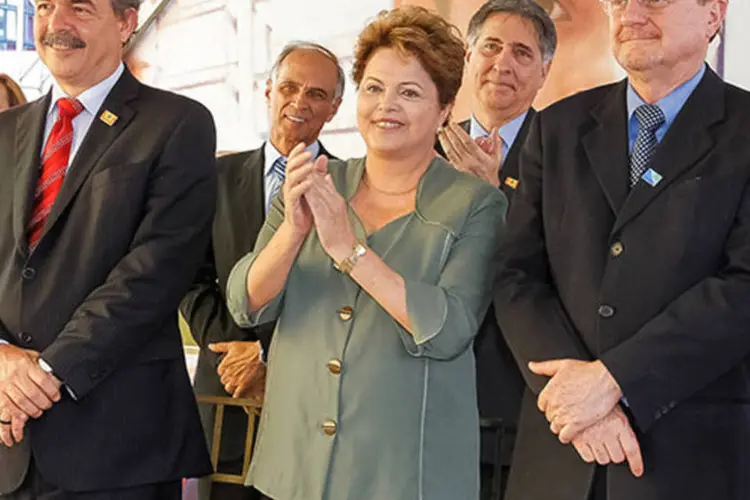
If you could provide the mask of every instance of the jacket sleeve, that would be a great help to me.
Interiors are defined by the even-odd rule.
[[[507,235],[498,254],[498,275],[494,290],[494,307],[498,323],[529,387],[537,394],[545,387],[548,378],[535,375],[528,370],[528,362],[565,358],[591,360],[592,356],[583,343],[568,316],[558,296],[551,273],[545,245],[543,213],[543,167],[542,163],[541,116],[536,115],[520,157],[520,184],[509,213]]]
[[[438,283],[434,285],[411,279],[405,279],[407,312],[412,329],[412,335],[399,327],[399,331],[406,350],[413,356],[444,360],[456,357],[470,347],[489,305],[493,276],[492,267],[493,258],[504,229],[507,200],[499,190],[488,191],[489,195],[473,205],[471,213],[458,234],[449,235],[445,249],[447,255]]]
[[[131,360],[160,333],[160,326],[174,320],[180,300],[188,288],[204,255],[210,236],[211,225],[216,204],[215,129],[210,112],[196,103],[190,103],[152,167],[140,223],[136,230],[128,251],[109,273],[105,280],[86,297],[57,337],[40,355],[80,400],[121,365]]]

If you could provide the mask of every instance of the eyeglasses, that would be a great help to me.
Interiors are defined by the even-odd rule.
[[[672,4],[676,0],[637,0],[638,4],[643,7],[649,10],[656,11],[661,10]],[[623,11],[631,2],[636,0],[600,0],[601,3],[607,8],[612,11]]]

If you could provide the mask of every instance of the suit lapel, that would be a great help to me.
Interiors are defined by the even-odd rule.
[[[581,141],[593,171],[605,194],[608,202],[614,214],[619,212],[628,194],[628,177],[629,167],[626,95],[627,82],[623,81],[611,87],[609,95],[600,102],[591,112],[594,123],[593,127],[588,133],[584,134]]]
[[[264,167],[265,161],[264,148],[262,147],[250,153],[238,173],[238,193],[247,200],[246,210],[243,210],[247,218],[249,234],[253,235],[253,241],[260,231],[265,219],[265,188]]]
[[[15,156],[14,161],[15,169],[13,211],[13,232],[17,247],[24,257],[28,257],[28,242],[26,232],[26,228],[30,212],[35,188],[39,174],[41,148],[46,116],[50,100],[50,93],[44,98],[32,103],[28,109],[18,117],[16,124],[15,147]]]
[[[654,199],[687,170],[696,164],[709,153],[715,143],[711,133],[711,126],[724,118],[725,108],[723,89],[724,84],[714,72],[707,68],[706,74],[686,103],[667,132],[657,149],[651,163],[651,168],[663,176],[662,180],[654,187],[641,180],[635,185],[618,215],[613,232],[617,232],[646,208]]]
[[[69,168],[62,186],[48,218],[42,232],[41,239],[51,229],[70,203],[101,157],[127,126],[135,114],[134,110],[127,103],[137,96],[139,84],[127,69],[126,69],[105,100],[101,109],[96,112],[92,123]],[[100,113],[106,110],[117,116],[115,123],[110,126],[99,119]]]

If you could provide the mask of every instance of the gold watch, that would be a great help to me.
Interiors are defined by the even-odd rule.
[[[362,241],[357,241],[353,247],[351,254],[340,262],[336,263],[335,266],[338,270],[344,274],[350,274],[360,258],[364,256],[367,252],[367,248]]]

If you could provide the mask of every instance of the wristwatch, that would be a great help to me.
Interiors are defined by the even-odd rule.
[[[357,241],[352,249],[352,253],[346,258],[340,262],[335,264],[335,266],[338,270],[344,274],[350,274],[360,258],[364,256],[367,252],[367,248],[362,241]]]

